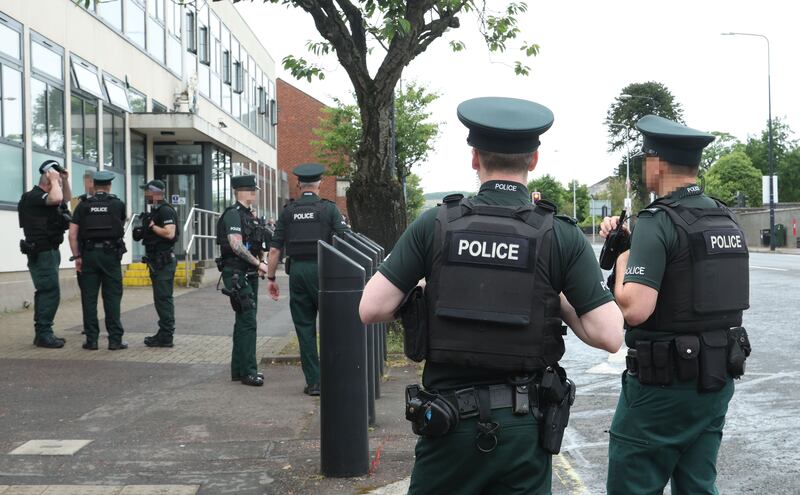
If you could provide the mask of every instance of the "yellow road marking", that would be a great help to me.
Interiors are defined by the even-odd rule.
[[[571,495],[588,495],[589,491],[583,483],[578,474],[571,465],[567,458],[562,453],[553,458],[553,471],[560,481],[563,486],[567,487],[570,491]]]

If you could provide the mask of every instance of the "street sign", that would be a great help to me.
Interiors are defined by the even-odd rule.
[[[592,199],[590,202],[590,215],[594,216],[598,216],[602,217],[609,216],[608,213],[611,209],[611,200],[596,200]]]
[[[180,196],[177,194],[172,194],[171,197],[170,203],[173,205],[177,205],[180,204]]]
[[[762,205],[770,205],[769,196],[769,176],[762,176]],[[779,203],[778,186],[778,176],[773,175],[773,199],[774,203]]]

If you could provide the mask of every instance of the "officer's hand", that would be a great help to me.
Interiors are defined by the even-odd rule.
[[[68,179],[69,175],[69,172],[66,170],[64,170],[64,171],[60,173],[60,175],[64,180]]]
[[[46,176],[50,182],[53,182],[58,181],[61,176],[61,175],[58,171],[53,168],[51,168],[46,172]]]
[[[268,287],[268,291],[271,298],[275,301],[279,300],[280,291],[279,287],[276,281],[270,281]]]
[[[151,229],[152,229],[155,224],[153,220],[150,220],[149,225],[148,223],[148,228]]]
[[[614,216],[610,217],[605,217],[600,225],[600,237],[606,238],[609,233],[613,230],[617,228],[619,221],[619,216]],[[627,224],[623,225],[623,230],[629,234],[629,230]]]
[[[74,260],[75,264],[75,269],[77,273],[81,273],[82,269],[82,258],[77,258]]]

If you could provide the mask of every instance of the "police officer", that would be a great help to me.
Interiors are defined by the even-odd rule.
[[[226,209],[217,224],[217,242],[221,247],[221,266],[223,282],[235,313],[235,320],[231,361],[231,376],[233,381],[239,381],[243,384],[253,386],[263,386],[263,374],[258,372],[256,356],[258,277],[267,274],[267,265],[262,258],[269,233],[258,225],[251,209],[257,198],[256,176],[252,175],[232,177],[231,182],[235,195],[236,203]]]
[[[717,457],[728,404],[734,391],[731,375],[742,375],[744,355],[750,351],[744,330],[740,328],[743,310],[748,307],[748,253],[744,236],[732,213],[719,201],[705,195],[695,181],[703,148],[714,140],[714,136],[650,114],[635,124],[642,134],[645,157],[643,176],[647,187],[660,197],[639,213],[629,249],[616,259],[614,294],[626,320],[627,370],[622,377],[622,391],[610,430],[609,461],[607,489],[608,494],[661,493],[670,479],[673,494],[714,494]],[[605,236],[617,225],[617,216],[603,220],[600,233]],[[728,362],[729,356],[738,356],[740,369]],[[731,342],[741,338],[741,345]]]
[[[526,185],[528,174],[537,166],[539,138],[553,123],[553,113],[544,106],[523,99],[493,97],[470,99],[458,105],[458,117],[469,130],[467,142],[472,148],[471,164],[481,183],[477,196],[467,199],[459,195],[447,196],[442,206],[425,211],[404,233],[365,289],[359,308],[364,324],[392,320],[405,295],[424,278],[426,283],[418,314],[423,315],[427,346],[414,351],[426,359],[423,377],[424,391],[413,385],[407,389],[407,416],[419,437],[409,493],[551,493],[551,455],[558,452],[575,387],[557,364],[564,351],[562,318],[586,344],[614,353],[622,342],[622,317],[604,283],[594,252],[572,219],[555,215],[555,207],[544,200],[533,206]]]
[[[319,197],[319,193],[324,167],[318,164],[301,164],[292,171],[298,178],[299,197],[287,205],[279,217],[273,237],[269,254],[269,293],[274,301],[279,298],[279,288],[275,275],[281,252],[285,248],[287,270],[290,276],[290,309],[299,342],[301,362],[306,384],[304,391],[307,395],[316,396],[320,394],[319,360],[317,348],[316,323],[318,308],[318,291],[317,240],[323,240],[330,243],[333,233],[342,233],[348,230],[335,203]]]
[[[146,202],[151,205],[149,213],[143,216],[141,225],[133,230],[133,240],[141,240],[145,248],[144,260],[148,266],[153,290],[154,306],[159,317],[157,334],[144,338],[145,345],[149,347],[173,347],[173,339],[175,328],[173,293],[175,275],[177,263],[173,248],[178,239],[177,223],[178,219],[175,209],[164,200],[166,186],[162,180],[152,180],[143,186]]]
[[[94,194],[78,205],[73,215],[69,231],[69,240],[76,271],[81,277],[83,322],[86,339],[82,348],[89,350],[98,350],[99,326],[97,314],[97,303],[98,293],[102,289],[106,329],[108,333],[108,350],[126,349],[128,345],[122,339],[124,331],[120,320],[120,304],[123,292],[120,260],[126,250],[123,239],[126,214],[125,204],[110,192],[114,174],[108,171],[96,171],[94,175]]]
[[[20,250],[28,257],[27,265],[35,288],[34,309],[35,346],[49,348],[62,348],[66,339],[56,337],[53,332],[53,322],[60,302],[59,267],[61,258],[59,248],[64,239],[64,232],[69,226],[69,214],[66,204],[72,199],[67,171],[54,160],[46,160],[39,168],[40,177],[37,185],[22,195],[18,205],[19,224],[23,231],[25,239],[20,242]]]

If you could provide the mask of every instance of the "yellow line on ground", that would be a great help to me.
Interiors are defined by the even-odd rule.
[[[553,471],[560,481],[562,485],[569,489],[571,495],[588,495],[589,491],[583,483],[580,477],[571,465],[567,458],[562,453],[553,458]]]

